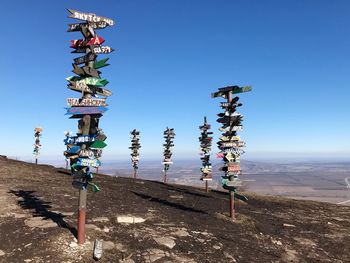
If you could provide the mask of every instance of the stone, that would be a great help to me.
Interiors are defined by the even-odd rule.
[[[156,237],[152,239],[154,239],[154,240],[157,244],[165,246],[171,249],[176,245],[175,241],[170,237]]]
[[[5,254],[6,253],[2,250],[0,250],[0,256],[4,256]]]
[[[91,220],[94,222],[108,222],[109,220],[109,218],[105,217],[98,217]]]
[[[132,224],[137,223],[141,223],[145,221],[146,220],[140,217],[128,216],[118,216],[117,218],[117,222],[120,223]]]
[[[135,261],[131,259],[128,259],[124,260],[119,260],[119,263],[135,263]]]
[[[297,227],[295,225],[284,223],[283,226],[286,227]]]
[[[217,245],[214,245],[213,248],[217,250],[221,249],[221,247]]]
[[[74,248],[78,247],[78,244],[75,242],[71,242],[69,245],[69,247]]]
[[[183,229],[179,229],[179,230],[174,231],[172,234],[179,237],[183,237],[190,236],[190,235],[187,231]]]
[[[114,248],[115,246],[115,244],[111,241],[103,241],[103,248],[106,250],[110,250]]]

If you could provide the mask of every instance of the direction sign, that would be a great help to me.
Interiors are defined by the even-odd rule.
[[[91,53],[89,53],[81,57],[79,57],[74,59],[74,63],[77,65],[90,62],[95,60],[97,56],[98,55]]]
[[[66,145],[73,144],[83,143],[94,142],[95,140],[95,135],[80,135],[82,136],[77,136],[67,137],[64,141]]]
[[[92,13],[84,13],[76,10],[70,9],[68,9],[68,12],[70,12],[69,18],[73,18],[81,20],[83,20],[91,22],[106,22],[109,26],[113,26],[115,23],[112,19],[104,17],[98,16],[96,14]]]
[[[67,102],[68,106],[107,106],[105,97],[101,99],[93,98],[79,98],[81,99],[75,98],[67,98]]]
[[[82,158],[78,158],[77,165],[80,166],[86,166],[97,167],[101,166],[101,162],[99,160],[95,159]]]
[[[101,72],[93,68],[88,66],[80,67],[73,63],[73,65],[72,63],[74,69],[71,71],[74,73],[81,76],[85,76],[88,75],[94,77],[100,78],[99,74],[101,73]]]
[[[67,32],[71,32],[82,31],[82,27],[83,28],[89,25],[92,28],[97,30],[99,29],[103,29],[109,26],[105,21],[99,21],[101,22],[96,22],[82,23],[68,24],[68,27]]]
[[[232,181],[227,181],[226,185],[229,186],[234,186],[235,187],[242,186],[242,181],[240,180],[234,180]]]
[[[90,87],[85,84],[86,83],[80,83],[78,80],[77,82],[73,81],[68,81],[71,83],[68,86],[69,89],[80,92],[84,92],[93,94],[97,94],[103,96],[111,96],[112,94],[112,92],[107,89],[99,87]]]
[[[98,47],[93,47],[92,50],[93,53],[98,54],[106,54],[110,53],[114,51],[115,50],[108,46],[96,46]]]
[[[219,128],[219,130],[223,132],[234,131],[240,131],[244,128],[243,127],[242,125],[239,125],[235,126],[228,126],[224,128],[224,127]]]
[[[65,78],[69,81],[75,81],[77,82],[87,84],[85,85],[99,86],[101,87],[106,85],[110,82],[105,79],[102,79],[93,77],[89,77],[83,78],[76,76],[71,76],[67,78]]]
[[[105,40],[101,37],[92,37],[94,38],[87,39],[71,40],[71,44],[70,46],[71,48],[75,48],[97,45],[101,45]]]
[[[222,96],[221,97],[227,98],[226,97],[229,92],[231,92],[233,94],[241,93],[246,92],[248,92],[252,90],[251,86],[240,87],[238,86],[227,86],[229,87],[219,88],[219,91],[217,92],[212,93],[211,96],[213,98]]]
[[[222,148],[226,148],[235,147],[237,146],[237,143],[235,142],[224,142],[220,144],[221,149]]]
[[[96,107],[89,107],[85,106],[87,107],[77,107],[65,108],[67,109],[67,113],[64,115],[80,115],[97,114],[101,114],[108,110],[108,108],[100,106]]]
[[[94,69],[98,69],[109,65],[110,64],[106,63],[109,59],[110,58],[107,58],[94,62],[93,67]]]
[[[107,146],[107,144],[102,141],[97,141],[93,142],[90,146],[90,148],[95,149],[101,149]]]

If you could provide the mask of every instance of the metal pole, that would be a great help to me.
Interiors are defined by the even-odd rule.
[[[233,220],[235,220],[235,209],[234,196],[234,192],[232,191],[230,191],[230,218]],[[232,93],[230,92],[228,92],[227,98],[227,102],[230,103],[231,103],[232,99]],[[233,180],[232,175],[229,180],[231,181]]]
[[[205,180],[205,189],[207,193],[209,192],[208,185],[208,180]]]
[[[134,169],[133,178],[136,179],[137,175],[137,171],[138,170]]]
[[[167,183],[167,175],[165,170],[164,173],[164,183]]]
[[[86,208],[87,194],[87,190],[79,190],[79,200],[78,227],[78,243],[79,245],[83,245],[85,242],[85,231],[86,213]]]
[[[38,158],[36,157],[35,162],[36,166],[38,163]]]

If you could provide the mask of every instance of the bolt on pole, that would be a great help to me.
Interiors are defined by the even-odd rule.
[[[223,166],[219,169],[224,172],[221,182],[223,188],[229,191],[230,195],[230,218],[235,221],[235,198],[246,202],[249,199],[237,192],[237,187],[241,186],[242,182],[238,177],[241,173],[240,160],[240,155],[245,152],[241,148],[245,146],[244,142],[240,140],[240,136],[237,135],[237,132],[242,130],[243,126],[242,125],[243,115],[236,112],[236,108],[242,106],[242,103],[238,103],[239,97],[232,98],[232,95],[235,94],[252,91],[250,86],[243,87],[235,86],[227,86],[229,87],[219,88],[220,90],[211,94],[211,98],[221,97],[225,98],[227,102],[221,102],[221,108],[225,110],[223,113],[219,113],[217,121],[222,124],[222,127],[218,129],[223,132],[221,137],[219,138],[218,147],[221,150],[217,157],[222,158]]]

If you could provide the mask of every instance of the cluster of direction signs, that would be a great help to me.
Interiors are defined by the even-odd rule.
[[[74,59],[73,67],[73,71],[76,75],[68,77],[68,88],[81,94],[81,98],[68,98],[67,101],[68,106],[66,115],[71,115],[70,118],[78,120],[78,131],[75,136],[66,135],[65,143],[68,149],[63,154],[69,159],[73,177],[73,187],[82,190],[88,189],[96,192],[100,190],[98,186],[92,182],[93,176],[90,169],[92,167],[98,168],[101,164],[100,159],[103,149],[106,145],[105,141],[106,137],[103,132],[99,127],[99,121],[103,114],[107,110],[106,98],[113,93],[104,87],[109,83],[106,79],[101,78],[99,69],[103,67],[108,66],[107,62],[108,58],[97,60],[98,54],[107,54],[114,50],[108,46],[103,46],[104,40],[101,36],[97,35],[96,31],[114,25],[114,21],[108,18],[97,16],[91,13],[84,13],[74,10],[68,9],[70,15],[68,17],[84,21],[81,23],[69,24],[68,32],[82,32],[83,38],[81,39],[71,40],[72,53],[82,53],[83,55]]]
[[[212,167],[210,161],[210,154],[212,143],[212,141],[213,137],[209,136],[214,133],[209,131],[211,129],[211,125],[207,123],[207,119],[205,116],[203,125],[199,126],[199,128],[201,131],[201,135],[199,138],[201,150],[201,155],[202,165],[201,169],[202,175],[200,179],[206,181],[212,180]]]
[[[36,127],[34,130],[34,138],[35,140],[33,146],[34,146],[33,153],[34,157],[35,155],[36,163],[37,163],[39,153],[40,153],[39,151],[41,147],[41,145],[40,138],[42,134],[42,130],[44,130],[40,127]]]
[[[217,122],[221,123],[223,125],[219,130],[223,133],[218,144],[218,148],[221,150],[217,157],[222,158],[224,164],[220,170],[224,172],[222,179],[222,185],[224,189],[229,190],[230,193],[233,193],[234,197],[243,201],[247,201],[246,197],[237,193],[237,186],[241,186],[241,181],[238,177],[241,172],[240,163],[240,155],[245,152],[241,148],[245,146],[245,143],[239,139],[241,138],[236,134],[243,129],[242,123],[243,115],[235,111],[235,110],[243,104],[238,102],[240,97],[231,98],[234,94],[251,91],[251,86],[244,87],[232,86],[220,88],[218,92],[212,93],[212,97],[222,97],[226,99],[226,102],[221,102],[221,108],[225,111],[218,114]]]
[[[135,129],[130,132],[131,136],[131,146],[128,148],[131,149],[131,162],[134,169],[134,178],[136,178],[138,168],[139,158],[139,150],[141,147],[139,140],[140,140],[140,131],[138,131]]]
[[[173,163],[171,159],[172,153],[172,147],[174,147],[173,138],[174,140],[175,135],[174,130],[173,128],[169,128],[167,127],[163,134],[164,134],[165,142],[163,145],[164,147],[164,153],[163,151],[164,158],[162,163],[164,166],[163,170],[164,174],[164,181],[166,184],[167,180],[167,171],[169,170],[170,164],[172,164]]]

